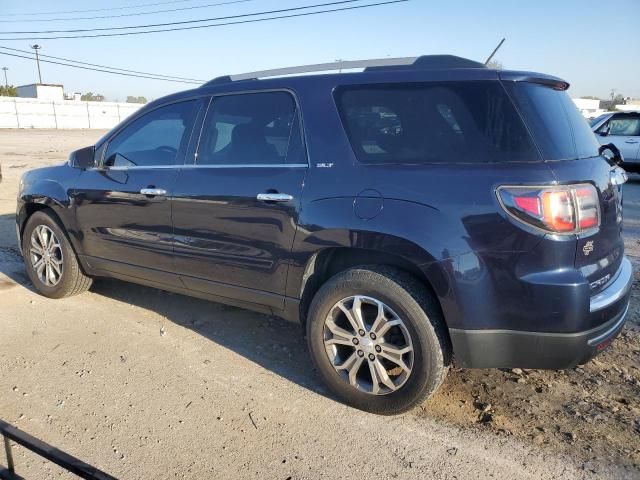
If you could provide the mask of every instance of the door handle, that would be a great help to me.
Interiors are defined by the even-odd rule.
[[[292,195],[281,193],[262,193],[257,195],[257,200],[265,202],[288,202],[294,199]]]
[[[635,144],[633,143],[638,143],[638,140],[632,139],[628,139],[624,142],[626,143]]]
[[[144,188],[140,190],[141,194],[149,196],[165,196],[167,192],[163,189],[155,188]]]

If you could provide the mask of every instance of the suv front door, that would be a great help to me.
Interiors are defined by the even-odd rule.
[[[216,296],[278,308],[283,306],[287,271],[298,218],[301,197],[307,166],[299,113],[293,94],[283,91],[223,95],[213,98],[204,121],[197,151],[192,165],[185,164],[175,186],[173,217],[175,232],[175,268],[187,288]]]
[[[143,278],[151,278],[160,283],[177,284],[177,278],[169,273],[173,266],[173,234],[170,196],[176,180],[178,169],[183,165],[196,114],[201,105],[202,100],[188,100],[158,107],[130,122],[98,149],[98,167],[81,172],[74,194],[76,213],[84,255],[93,269]]]

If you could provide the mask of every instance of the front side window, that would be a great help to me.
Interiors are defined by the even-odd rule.
[[[284,92],[266,92],[228,95],[213,98],[204,123],[198,150],[197,164],[219,166],[276,165],[300,162],[301,142],[299,124],[296,104],[291,94]]]
[[[358,159],[363,163],[380,164],[477,163],[541,160],[539,155],[505,91],[498,82],[479,81],[473,82],[420,83],[360,86],[343,88],[337,92],[336,99],[344,127]]]
[[[190,100],[157,108],[135,120],[113,138],[109,143],[105,155],[104,166],[127,167],[169,166],[183,163],[181,155],[186,148],[196,109],[197,100]]]
[[[608,129],[608,134],[614,136],[640,136],[640,117],[621,117],[619,118],[613,118],[609,123],[607,127]]]

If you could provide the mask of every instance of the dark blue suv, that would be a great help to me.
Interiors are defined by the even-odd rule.
[[[34,286],[47,297],[60,298],[88,290],[94,277],[113,277],[279,316],[304,325],[311,355],[321,377],[335,394],[354,407],[389,415],[414,407],[439,387],[452,361],[469,368],[510,367],[561,369],[584,363],[610,344],[624,326],[633,274],[621,239],[623,174],[615,147],[600,145],[566,93],[566,81],[539,73],[489,70],[477,62],[445,55],[341,65],[368,67],[360,72],[292,76],[287,69],[216,79],[198,88],[153,101],[108,133],[95,145],[72,153],[67,164],[31,171],[22,178],[17,207],[17,230],[27,269]]]

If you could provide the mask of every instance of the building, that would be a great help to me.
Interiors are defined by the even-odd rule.
[[[600,108],[600,100],[596,99],[574,98],[573,101],[584,117],[588,119],[594,118],[606,112],[606,110]]]
[[[17,86],[17,93],[18,97],[27,98],[36,98],[42,100],[63,101],[64,97],[63,85],[51,84],[30,84],[30,85]]]

